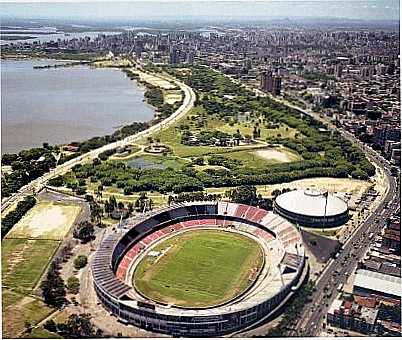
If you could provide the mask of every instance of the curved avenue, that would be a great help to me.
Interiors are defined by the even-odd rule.
[[[171,115],[160,122],[134,135],[125,138],[125,139],[105,145],[97,149],[92,150],[85,154],[75,158],[60,165],[21,188],[11,196],[3,200],[1,210],[2,211],[8,207],[13,202],[22,197],[30,191],[34,190],[39,191],[46,183],[48,181],[53,178],[64,174],[78,164],[94,159],[101,153],[136,141],[168,126],[174,123],[190,111],[194,105],[195,99],[195,94],[191,87],[171,77],[162,76],[158,76],[174,83],[184,92],[184,99],[182,105]]]

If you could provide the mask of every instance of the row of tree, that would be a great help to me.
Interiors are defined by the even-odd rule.
[[[1,224],[1,238],[2,240],[5,236],[11,229],[36,203],[36,198],[33,196],[28,196],[23,200],[19,202],[14,210],[10,212],[2,219]]]
[[[272,200],[268,198],[263,198],[261,194],[257,194],[257,190],[255,186],[249,185],[245,185],[226,191],[225,195],[233,202],[255,206],[267,210],[272,210],[273,204]]]
[[[59,165],[69,160],[87,152],[113,142],[123,139],[128,136],[132,135],[148,128],[150,124],[146,122],[134,122],[115,131],[112,135],[108,135],[100,137],[94,137],[88,140],[79,143],[77,142],[73,143],[78,146],[80,152],[71,154],[62,154],[57,162],[55,156],[55,154],[60,152],[59,147],[51,146],[45,142],[43,148],[35,148],[24,150],[17,154],[4,154],[2,157],[2,165],[11,165],[12,169],[12,173],[5,173],[1,180],[1,191],[3,197],[7,197],[18,191],[21,187],[27,184],[46,173],[56,166],[56,162]],[[108,152],[101,155],[106,158],[111,154]],[[81,194],[85,193],[81,189]]]
[[[74,314],[70,315],[67,321],[63,323],[57,323],[52,320],[48,320],[44,325],[44,328],[47,330],[58,334],[64,338],[82,339],[83,338],[100,338],[104,335],[102,330],[95,328],[91,321],[91,317],[90,314]]]
[[[44,301],[48,305],[60,309],[67,303],[65,283],[60,274],[60,265],[59,261],[55,260],[51,263],[45,278],[41,283],[40,287]]]

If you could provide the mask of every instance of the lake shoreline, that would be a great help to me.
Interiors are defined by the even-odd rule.
[[[102,72],[106,70],[115,72],[121,78],[121,83],[125,82],[128,86],[123,88],[125,94],[135,99],[135,108],[130,108],[131,114],[124,119],[110,121],[103,124],[103,128],[97,133],[95,131],[78,139],[74,134],[64,135],[63,141],[53,141],[44,135],[42,139],[20,147],[13,146],[11,142],[7,147],[7,137],[3,133],[2,144],[2,154],[9,153],[17,153],[23,150],[36,147],[41,147],[43,142],[48,142],[53,145],[61,145],[70,143],[74,141],[82,141],[87,140],[96,136],[103,136],[114,132],[121,127],[128,125],[134,122],[152,122],[157,116],[156,108],[149,104],[144,97],[146,86],[140,86],[137,82],[124,75],[121,69],[117,67],[99,68],[94,68],[89,65],[78,64],[63,68],[59,67],[52,67],[41,69],[35,69],[39,72],[45,72],[49,69],[66,70],[82,67],[92,72],[99,70]],[[32,68],[35,61],[45,62],[50,65],[53,60],[54,64],[70,61],[65,59],[58,60],[45,58],[21,58],[20,61],[27,62],[32,62]],[[7,87],[7,81],[2,77],[3,86]],[[9,62],[18,62],[18,59],[9,59]],[[136,114],[141,111],[140,115],[133,117],[133,113]],[[92,117],[92,120],[96,121],[98,117]],[[7,124],[3,124],[3,129],[7,128]],[[29,129],[24,132],[33,133]],[[67,123],[66,130],[70,129]],[[71,62],[77,62],[77,60],[71,60]],[[3,94],[5,100],[7,94]],[[108,82],[109,78],[104,80]],[[117,95],[122,96],[119,92]],[[56,129],[60,130],[61,126]],[[2,120],[5,120],[3,115]]]

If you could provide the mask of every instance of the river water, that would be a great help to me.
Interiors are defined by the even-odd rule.
[[[32,69],[36,65],[45,65],[63,63],[62,61],[48,60],[1,60],[1,130],[2,154],[6,153],[17,152],[23,149],[42,145],[43,141],[52,144],[57,144],[83,140],[95,136],[100,136],[111,133],[120,126],[137,121],[141,122],[151,120],[155,114],[150,106],[143,101],[143,91],[121,71],[117,69],[92,69],[87,66],[80,66],[44,69]]]

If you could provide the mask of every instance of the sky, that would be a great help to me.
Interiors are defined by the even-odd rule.
[[[246,18],[289,17],[331,17],[368,20],[399,20],[399,0],[351,0],[347,1],[339,0],[297,0],[289,1],[285,0],[245,1],[196,1],[192,0],[172,1],[165,0],[161,1],[151,0],[118,2],[114,1],[88,1],[84,2],[72,0],[66,2],[58,1],[46,2],[42,1],[28,2],[22,1],[8,2],[0,0],[0,17],[67,19],[129,19],[138,20],[164,18],[169,19],[179,19],[196,17],[213,19],[222,18],[242,19]]]

